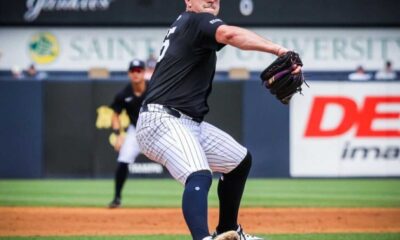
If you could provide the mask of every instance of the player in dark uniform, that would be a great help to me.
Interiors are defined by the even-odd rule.
[[[183,214],[194,240],[223,239],[238,239],[257,240],[262,238],[245,234],[237,221],[240,204],[245,184],[251,165],[251,155],[248,150],[226,133],[203,120],[209,110],[207,99],[210,93],[216,66],[216,52],[228,44],[244,50],[253,50],[280,55],[288,51],[283,47],[263,38],[252,32],[238,27],[228,26],[220,19],[216,17],[219,11],[220,0],[185,0],[187,8],[174,22],[165,37],[156,68],[149,85],[149,89],[143,104],[137,126],[137,138],[142,152],[151,159],[166,166],[173,177],[185,186],[182,203]],[[212,179],[212,172],[218,172],[223,173],[218,185],[218,193],[220,204],[219,224],[214,235],[210,236],[207,220],[207,198]],[[295,72],[299,72],[301,67],[295,67]]]
[[[140,108],[147,88],[148,82],[145,81],[145,63],[140,60],[134,60],[129,63],[128,74],[130,81],[130,83],[119,92],[115,97],[111,105],[114,112],[112,119],[112,127],[114,132],[118,137],[114,147],[116,151],[119,151],[118,164],[115,175],[115,191],[113,200],[109,205],[110,208],[118,208],[121,204],[121,192],[128,175],[128,165],[134,162],[136,158],[140,153],[140,150],[136,138],[136,125],[138,118]],[[123,130],[121,126],[120,118],[119,116],[124,108],[129,116],[130,124],[127,131],[126,136],[122,135]]]

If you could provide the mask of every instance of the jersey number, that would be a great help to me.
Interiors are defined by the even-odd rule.
[[[170,29],[169,30],[166,36],[161,49],[159,59],[158,57],[158,62],[160,62],[164,57],[170,45],[170,40],[168,39],[170,35],[174,33],[177,27],[174,27]]]

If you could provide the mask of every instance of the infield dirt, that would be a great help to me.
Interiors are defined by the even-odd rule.
[[[130,209],[72,208],[41,208],[19,207],[0,207],[0,236],[47,236],[100,235],[173,234],[189,234],[180,209]],[[240,222],[247,232],[268,234],[275,233],[333,233],[366,232],[371,233],[388,232],[400,232],[400,208],[362,208],[358,209],[342,208],[335,209],[329,208],[300,208],[296,209],[290,208],[271,209],[265,208],[242,208],[240,214]],[[209,209],[210,229],[215,227],[218,217],[218,209]]]

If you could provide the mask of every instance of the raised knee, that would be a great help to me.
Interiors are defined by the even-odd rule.
[[[245,165],[245,168],[250,169],[252,165],[252,156],[250,152],[248,150],[247,154],[241,163],[241,164]]]
[[[210,171],[208,170],[199,170],[201,171],[194,172],[188,176],[188,177],[186,181],[185,186],[187,186],[190,184],[198,184],[199,182],[207,186],[208,184],[208,187],[211,186],[212,179],[212,175]]]
[[[230,176],[235,177],[243,175],[247,177],[248,174],[250,170],[252,163],[252,156],[250,152],[248,151],[246,156],[245,157],[240,163],[237,167],[227,174],[225,174],[223,175],[227,177]]]

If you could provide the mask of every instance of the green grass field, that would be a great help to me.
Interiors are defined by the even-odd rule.
[[[316,234],[304,235],[300,234],[298,235],[275,235],[261,236],[268,240],[400,240],[400,234]],[[4,237],[0,237],[1,240],[54,240],[118,240],[190,240],[190,237],[186,236],[181,236],[178,235],[174,236],[124,236],[92,237]]]
[[[385,180],[362,180],[249,180],[246,189],[242,205],[244,207],[400,207],[400,180],[395,179]],[[34,181],[16,180],[1,180],[0,185],[0,206],[44,206],[103,207],[111,200],[113,191],[113,182],[109,180],[38,180]],[[180,207],[181,200],[182,186],[173,180],[138,180],[132,179],[127,182],[123,194],[124,207]],[[218,207],[216,191],[217,183],[214,181],[209,196],[211,207]]]
[[[338,207],[342,208],[351,207],[383,207],[400,208],[400,179],[378,179],[374,180],[360,179],[352,180],[249,180],[242,205],[244,207]],[[112,197],[113,189],[113,182],[108,180],[0,180],[0,206],[57,206],[80,207],[105,207]],[[182,186],[172,180],[140,180],[130,179],[125,186],[123,197],[124,207],[180,207]],[[400,233],[383,233],[381,234],[330,234],[286,235],[274,235],[264,236],[269,240],[366,240],[400,240]],[[84,239],[89,240],[151,240],[155,239],[162,240],[189,240],[189,236],[126,236],[122,237],[104,236],[94,236],[92,237],[0,237],[1,240],[5,239],[70,240]],[[214,182],[209,197],[211,207],[218,207],[216,192],[217,182]]]

